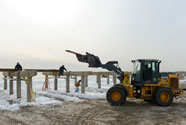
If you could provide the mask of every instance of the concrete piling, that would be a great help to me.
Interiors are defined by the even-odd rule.
[[[110,84],[110,78],[108,74],[107,77],[107,84]]]
[[[83,74],[81,77],[81,93],[85,93],[85,88],[86,82],[86,78]]]
[[[118,82],[117,81],[116,75],[113,75],[113,83],[114,85]]]
[[[54,77],[54,90],[57,90],[58,88],[58,79],[56,74]]]
[[[9,94],[12,95],[13,93],[13,76],[10,76],[9,87]]]
[[[18,72],[17,75],[17,99],[21,98],[21,81],[20,72]]]
[[[7,76],[4,76],[4,90],[7,90]]]
[[[101,74],[97,75],[97,80],[99,90],[101,87],[101,75],[99,75]]]
[[[69,93],[70,91],[70,75],[69,73],[66,77],[66,93]]]

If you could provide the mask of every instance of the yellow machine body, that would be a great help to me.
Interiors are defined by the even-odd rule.
[[[159,65],[161,61],[153,59],[140,59],[136,60],[132,60],[134,68],[132,74],[127,73],[123,71],[124,74],[119,77],[121,83],[117,84],[110,88],[107,92],[107,101],[113,105],[120,105],[125,102],[127,97],[130,98],[135,98],[144,99],[144,101],[151,101],[155,103],[160,106],[167,106],[171,104],[173,100],[174,96],[175,98],[184,93],[184,91],[180,88],[179,77],[175,75],[173,74],[175,73],[160,73],[159,70]]]
[[[168,78],[160,78],[158,79],[158,83],[156,84],[144,84],[144,86],[140,87],[141,89],[141,99],[147,100],[151,100],[153,99],[153,95],[157,87],[163,87],[170,88],[173,93],[174,97],[176,97],[183,94],[185,92],[181,89],[180,88],[179,77],[175,75],[170,74],[169,73]],[[124,73],[124,79],[122,83],[127,89],[128,92],[127,97],[132,98],[136,97],[136,93],[135,88],[132,84],[131,86],[130,79],[130,75],[126,73]]]

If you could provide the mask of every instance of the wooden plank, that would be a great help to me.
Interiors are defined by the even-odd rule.
[[[21,71],[30,71],[34,70],[38,72],[59,72],[59,69],[24,69]],[[16,72],[14,69],[8,68],[0,68],[0,72]]]
[[[59,72],[59,69],[24,69],[21,71],[30,71],[34,70],[38,72]],[[17,72],[12,68],[0,68],[0,72]],[[101,71],[99,72],[93,72],[92,76],[93,75],[101,74],[108,75],[106,74],[112,75],[112,72],[106,71],[107,72]],[[79,72],[79,73],[82,71],[73,71],[77,73]],[[131,75],[131,72],[125,71],[124,72],[130,73]],[[92,72],[90,71],[84,71],[87,72]],[[180,73],[178,72],[173,72],[176,73]],[[185,73],[186,73],[186,72],[182,72]]]
[[[111,72],[92,72],[92,75],[113,75],[113,73]]]
[[[71,71],[67,72],[64,72],[63,76],[69,76],[67,75],[76,76],[88,75],[92,75],[92,72],[90,71]],[[57,72],[44,72],[41,74],[46,75],[51,75],[53,76],[59,73]]]
[[[58,75],[59,72],[42,72],[43,75],[53,76]]]
[[[71,71],[69,72],[64,72],[64,75],[67,75],[68,73],[73,76],[77,76],[88,75],[92,75],[92,71],[72,71],[74,72]]]
[[[0,72],[9,72],[16,71],[14,69],[10,68],[0,68]]]
[[[21,71],[7,72],[3,72],[3,75],[6,76],[17,76],[18,74],[19,72],[20,74],[20,76],[23,77],[32,77],[36,75],[37,75],[37,71],[36,70],[32,70],[30,71]]]
[[[34,70],[38,72],[59,72],[59,69],[23,69],[26,71],[30,71]]]

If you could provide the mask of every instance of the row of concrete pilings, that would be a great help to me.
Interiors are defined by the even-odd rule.
[[[8,90],[7,85],[9,79],[9,94],[12,95],[13,93],[13,81],[16,80],[16,87],[17,95],[17,99],[21,98],[21,82],[22,80],[26,80],[27,86],[27,90],[26,88],[27,94],[27,102],[31,102],[32,100],[32,87],[33,89],[32,81],[33,77],[37,75],[37,71],[35,70],[31,70],[33,71],[17,71],[3,72],[4,78],[4,90]],[[88,76],[92,75],[96,76],[96,80],[98,88],[101,88],[101,80],[102,76],[108,77],[107,78],[107,84],[110,84],[110,77],[114,78],[113,79],[113,84],[115,84],[117,83],[117,79],[115,74],[114,76],[112,72],[100,72],[82,71],[68,71],[70,72],[66,72],[63,74],[63,78],[64,76],[66,80],[66,93],[69,93],[70,91],[70,78],[73,78],[75,83],[77,82],[77,77],[81,77],[81,93],[85,93],[85,87],[89,86],[88,85]],[[43,72],[41,73],[45,76],[45,80],[49,78],[50,76],[54,78],[54,90],[58,90],[58,72]]]
[[[37,73],[40,72],[45,76],[45,80],[48,79],[49,76],[52,76],[54,79],[54,90],[58,90],[58,70],[30,70],[30,69],[27,71],[16,71],[10,70],[12,71],[5,71],[3,68],[4,82],[4,90],[7,90],[7,82],[9,79],[9,94],[12,95],[13,93],[13,81],[16,80],[16,84],[17,97],[18,99],[21,98],[21,82],[22,80],[26,80],[27,86],[27,101],[30,102],[32,101],[32,80],[34,76],[37,76]],[[102,76],[108,77],[107,78],[107,84],[110,84],[110,75],[113,79],[113,84],[117,84],[117,80],[116,75],[115,75],[111,72],[101,72],[83,71],[68,71],[63,74],[63,78],[64,76],[66,80],[66,93],[69,93],[70,91],[70,78],[73,78],[75,83],[77,82],[77,77],[81,76],[81,93],[85,93],[85,87],[89,86],[88,85],[88,76],[92,75],[96,76],[96,81],[98,88],[101,88],[101,80]],[[182,79],[184,79],[186,73],[184,72],[174,72]],[[183,84],[182,87],[186,89],[186,84]],[[131,73],[129,72],[128,72],[129,74]]]

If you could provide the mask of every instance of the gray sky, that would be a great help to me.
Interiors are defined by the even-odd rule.
[[[0,67],[5,68],[10,68],[15,66],[16,62],[20,62],[24,68],[59,68],[60,64],[65,64],[68,70],[93,70],[87,67],[87,64],[79,63],[74,55],[64,52],[67,49],[73,50],[83,54],[89,52],[99,56],[103,63],[112,60],[117,60],[123,70],[131,70],[132,66],[131,60],[141,58],[153,58],[162,60],[161,69],[163,71],[171,71],[186,70],[186,42],[186,0],[0,0],[0,58],[1,60]]]

